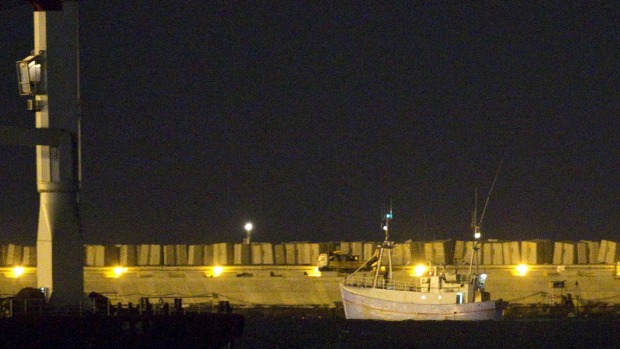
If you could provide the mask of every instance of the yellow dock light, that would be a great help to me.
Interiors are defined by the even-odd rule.
[[[125,267],[117,266],[112,269],[112,272],[106,275],[107,277],[118,278],[123,274],[127,272],[129,268]]]
[[[18,266],[17,266],[12,269],[12,277],[14,278],[18,278],[23,275],[25,271],[24,267]]]
[[[525,276],[527,273],[529,269],[527,265],[521,264],[515,268],[515,272],[514,275],[521,276]]]
[[[311,271],[306,272],[307,276],[312,277],[321,277],[321,272],[320,272],[318,267],[314,267]]]
[[[428,270],[428,266],[427,266],[423,264],[418,264],[420,265],[416,265],[413,270],[414,272],[413,276],[423,276]]]
[[[213,269],[213,277],[217,277],[221,276],[224,270],[225,269],[221,266],[215,266]]]

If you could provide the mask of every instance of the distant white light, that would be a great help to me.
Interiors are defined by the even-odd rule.
[[[253,229],[253,224],[250,222],[249,222],[245,224],[244,229],[249,232],[250,231]]]

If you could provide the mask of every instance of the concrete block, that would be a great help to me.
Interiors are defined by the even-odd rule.
[[[21,245],[9,244],[8,247],[6,257],[6,265],[9,266],[16,266],[21,264],[22,260],[23,247]]]
[[[566,265],[570,265],[575,264],[575,247],[574,243],[570,242],[564,242],[562,245],[563,250],[562,257],[562,264]]]
[[[403,260],[403,254],[402,252],[403,248],[402,244],[395,244],[393,249],[391,250],[392,258],[392,264],[395,266],[400,266],[404,265]]]
[[[8,245],[0,245],[0,266],[5,266],[6,264],[6,257],[8,250]]]
[[[293,265],[297,264],[297,262],[296,247],[294,243],[284,243],[284,248],[286,262],[284,263],[288,265]]]
[[[213,245],[214,250],[213,253],[213,265],[232,265],[234,261],[234,247],[232,243],[217,243]]]
[[[149,252],[148,265],[154,266],[158,266],[162,264],[162,259],[161,255],[162,253],[162,249],[160,245],[156,244],[152,244],[150,245],[149,246]]]
[[[460,240],[456,240],[458,241],[455,241],[455,246],[453,258],[455,264],[462,264],[465,254],[465,241]]]
[[[508,242],[501,242],[502,250],[502,255],[503,259],[502,264],[508,265],[512,264],[511,261],[510,250],[510,246]]]
[[[591,241],[586,241],[586,243],[588,247],[588,263],[591,264],[597,264],[597,260],[599,251],[599,242]]]
[[[555,265],[559,265],[563,264],[562,259],[563,261],[563,243],[561,242],[554,242],[553,263]]]
[[[454,241],[450,240],[440,240],[436,241],[430,242],[425,243],[424,247],[425,251],[425,259],[430,262],[434,264],[439,265],[451,264],[453,260],[454,250]]]
[[[608,264],[615,264],[617,258],[617,252],[616,250],[617,246],[616,242],[607,240],[602,240],[600,244],[597,262],[599,263]]]
[[[274,258],[273,247],[271,243],[251,243],[251,264],[256,265],[274,265]]]
[[[104,265],[107,266],[117,266],[121,265],[120,262],[120,251],[121,245],[106,245],[105,248]]]
[[[576,243],[577,259],[577,264],[588,264],[588,246],[586,241],[580,241]]]
[[[554,253],[554,244],[550,240],[534,239],[536,240],[522,241],[521,246],[522,262],[530,265],[549,264],[553,263]]]
[[[491,243],[492,247],[492,264],[495,265],[502,265],[504,264],[503,257],[503,243],[501,242],[493,242]]]
[[[526,241],[522,241],[521,244],[521,259],[522,263],[530,265],[534,265],[537,264],[535,247],[535,243],[534,242]]]
[[[137,260],[136,251],[136,246],[134,245],[120,245],[120,265],[123,266],[136,266],[136,258]]]
[[[364,252],[363,248],[364,246],[364,242],[351,242],[350,245],[351,249],[351,253],[353,256],[357,256],[360,258],[362,258],[364,254],[363,252]]]
[[[176,245],[175,246],[175,265],[181,266],[183,265],[187,265],[188,263],[187,245],[183,244],[178,244]]]
[[[411,259],[413,263],[417,264],[421,263],[425,263],[429,260],[426,259],[425,250],[425,243],[423,242],[411,242],[410,247],[411,245]]]
[[[203,246],[201,245],[189,245],[188,248],[188,257],[187,264],[196,266],[197,265],[203,265]]]
[[[341,241],[340,244],[340,252],[343,256],[344,255],[351,253],[351,243],[346,241]]]
[[[171,266],[175,265],[175,246],[173,245],[163,245],[163,265],[166,266]]]
[[[303,242],[294,242],[295,248],[296,260],[295,264],[307,264],[306,262],[307,258],[306,254],[306,250]]]
[[[394,265],[404,266],[405,265],[409,265],[411,262],[411,243],[404,242],[406,243],[399,243],[395,244],[393,251],[393,261]]]
[[[24,246],[23,248],[23,252],[22,265],[25,266],[36,266],[37,263],[36,246]]]
[[[493,243],[489,242],[490,243],[483,243],[481,247],[482,247],[483,255],[483,264],[488,265],[493,265],[494,259],[493,257],[494,255]]]
[[[95,254],[94,265],[94,266],[101,267],[105,265],[105,246],[101,245],[94,245]]]
[[[234,244],[234,264],[237,265],[249,265],[250,263],[250,245],[241,243],[238,243]]]
[[[311,243],[310,246],[310,260],[312,265],[316,265],[318,261],[318,257],[320,253],[320,247],[318,243]]]
[[[435,251],[432,242],[428,242],[424,243],[424,249],[425,261],[427,261],[433,263],[434,263],[435,259]]]
[[[259,243],[252,243],[250,247],[251,249],[251,264],[254,265],[262,265],[263,263],[263,256],[262,245]]]
[[[295,245],[297,256],[297,264],[302,265],[307,265],[316,264],[316,261],[313,262],[311,259],[310,248],[310,243],[306,242],[297,242],[299,243],[295,243]]]
[[[262,263],[268,265],[273,265],[274,263],[274,252],[273,245],[270,243],[261,243]]]
[[[474,241],[465,241],[464,248],[465,249],[464,256],[460,264],[464,265],[468,265],[473,262],[479,264],[477,265],[483,264],[483,243],[479,243],[477,252],[473,250]]]
[[[503,264],[508,265],[513,265],[520,264],[521,260],[520,243],[517,241],[509,241],[505,242],[502,242],[503,251]]]
[[[146,244],[137,245],[138,262],[137,262],[139,266],[147,266],[149,263],[149,255],[150,245]]]
[[[370,259],[374,254],[376,250],[377,243],[375,242],[365,242],[364,245],[363,250],[363,254],[362,259],[365,261]]]
[[[203,245],[203,254],[202,265],[214,265],[214,245]]]
[[[276,265],[284,265],[286,264],[286,260],[285,247],[283,244],[278,244],[274,246],[274,261]]]
[[[329,253],[333,251],[335,247],[335,243],[331,242],[321,242],[320,241],[319,246],[320,253]]]
[[[95,262],[94,263],[95,257],[94,245],[87,245],[84,247],[85,255],[85,265],[88,266],[94,266]]]
[[[443,241],[436,241],[432,243],[433,248],[434,260],[434,264],[438,265],[442,265],[447,264],[446,259],[447,261],[447,256],[446,252],[447,252]]]
[[[552,263],[553,255],[553,244],[551,240],[548,240],[538,239],[534,241],[536,241],[542,253],[541,262],[543,264],[550,264]]]

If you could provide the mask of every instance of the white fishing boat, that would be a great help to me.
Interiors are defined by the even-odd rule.
[[[395,280],[392,271],[392,250],[395,244],[388,240],[389,222],[392,217],[391,208],[384,216],[383,228],[385,232],[385,240],[379,245],[369,263],[374,263],[373,271],[369,274],[357,271],[346,277],[340,284],[340,288],[346,319],[357,319],[388,320],[396,321],[403,320],[499,320],[499,312],[496,308],[496,302],[490,299],[490,294],[484,290],[486,275],[473,270],[474,253],[478,250],[480,238],[479,224],[474,221],[475,242],[469,269],[469,275],[460,275],[456,271],[450,272],[444,268],[434,267],[428,268],[424,275],[419,277],[411,277],[401,280]]]

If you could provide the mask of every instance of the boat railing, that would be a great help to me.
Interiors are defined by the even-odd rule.
[[[376,288],[405,291],[422,291],[420,286],[413,281],[409,282],[405,281],[399,281],[387,280],[382,278],[377,280]],[[347,276],[344,281],[345,285],[357,287],[368,288],[372,288],[373,286],[374,278],[366,276]]]
[[[374,278],[367,276],[362,276],[350,275],[345,278],[344,283],[345,285],[349,286],[365,288],[377,288],[402,291],[429,292],[432,290],[436,290],[441,289],[442,292],[458,292],[461,290],[460,286],[454,286],[432,287],[428,284],[420,286],[418,280],[404,281],[398,281],[382,279],[378,279],[376,286],[373,286]]]

